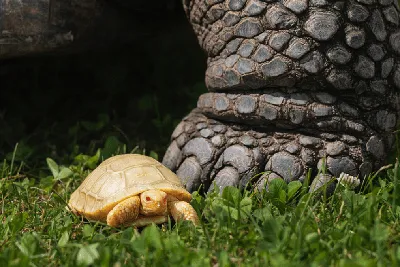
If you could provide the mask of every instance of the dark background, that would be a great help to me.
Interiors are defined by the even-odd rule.
[[[113,135],[130,148],[137,145],[156,151],[161,157],[169,143],[170,136],[175,126],[196,104],[198,95],[206,91],[204,80],[206,57],[200,47],[182,8],[180,1],[167,0],[163,1],[136,1],[126,5],[122,2],[113,3],[115,9],[126,19],[125,28],[113,38],[101,44],[76,53],[50,55],[42,54],[0,61],[0,157],[10,158],[16,143],[19,143],[17,156],[21,160],[41,160],[45,157],[66,157],[62,155],[74,150],[92,153],[96,147],[101,147],[108,136]],[[99,23],[99,28],[113,23],[113,17],[109,16]],[[129,38],[123,38],[123,31],[129,31]]]

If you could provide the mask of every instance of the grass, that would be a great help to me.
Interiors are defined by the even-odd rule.
[[[368,178],[359,192],[355,192],[344,186],[338,186],[331,198],[318,193],[309,194],[306,186],[294,181],[288,185],[280,180],[272,180],[269,192],[240,191],[230,186],[222,192],[214,192],[205,197],[194,192],[192,204],[201,216],[202,224],[197,228],[187,222],[176,224],[169,222],[160,226],[152,225],[140,230],[130,228],[116,229],[100,223],[86,221],[70,213],[65,207],[70,195],[86,175],[98,165],[103,157],[130,152],[150,154],[157,158],[156,152],[147,152],[137,147],[130,151],[122,143],[112,144],[114,138],[110,136],[102,147],[87,155],[72,150],[64,166],[49,158],[33,169],[18,158],[18,145],[11,155],[11,160],[4,160],[0,167],[0,266],[187,266],[340,266],[396,266],[400,261],[400,234],[399,178],[400,170],[398,164]]]

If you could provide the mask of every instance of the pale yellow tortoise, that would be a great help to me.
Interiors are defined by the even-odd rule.
[[[113,227],[123,226],[144,226],[153,222],[157,224],[168,221],[168,215],[172,215],[175,221],[186,220],[192,221],[194,224],[198,224],[199,220],[195,210],[189,203],[191,199],[191,195],[182,185],[178,177],[170,170],[153,158],[138,154],[125,154],[112,157],[101,163],[82,183],[72,194],[68,204],[72,211],[78,215],[82,215],[90,220],[95,220],[104,222]]]

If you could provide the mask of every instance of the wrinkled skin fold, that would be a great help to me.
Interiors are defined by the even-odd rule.
[[[230,185],[242,187],[251,184],[260,188],[269,180],[280,177],[287,181],[304,180],[310,168],[315,174],[325,168],[329,175],[338,177],[342,172],[362,178],[383,165],[395,142],[394,132],[399,125],[400,57],[399,3],[395,0],[353,0],[345,1],[323,0],[247,0],[189,0],[183,2],[185,11],[201,46],[208,56],[205,80],[210,92],[200,96],[197,106],[177,127],[173,133],[171,143],[162,162],[177,173],[189,191],[197,190],[201,184],[206,192],[215,185],[221,188]],[[261,172],[267,172],[254,180],[254,175]]]

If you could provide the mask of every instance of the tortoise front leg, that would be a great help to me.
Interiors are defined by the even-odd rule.
[[[134,196],[127,199],[126,199],[118,204],[108,213],[107,218],[107,224],[113,227],[117,227],[122,225],[126,225],[134,222],[137,218],[139,214],[140,203],[140,199],[139,196]]]
[[[200,224],[199,223],[199,219],[196,212],[192,206],[188,203],[184,201],[180,201],[176,198],[172,196],[168,196],[168,210],[176,222],[183,220],[187,220],[191,221],[196,225]]]

